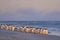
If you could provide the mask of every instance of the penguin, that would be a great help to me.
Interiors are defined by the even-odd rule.
[[[35,33],[39,34],[40,33],[40,29],[38,28],[37,27]]]
[[[24,27],[20,27],[19,30],[22,32],[24,32]]]
[[[19,27],[19,31],[23,32],[22,31],[22,27]]]
[[[27,27],[26,30],[26,32],[30,33],[31,32],[31,28],[29,27]]]
[[[4,29],[8,30],[9,28],[6,24],[5,26],[6,28]]]
[[[15,27],[13,25],[12,27],[12,31],[15,31]]]
[[[1,29],[4,29],[5,27],[2,23],[1,25]]]
[[[32,33],[35,33],[36,28],[32,28]]]
[[[12,30],[12,26],[9,26],[8,29],[9,30],[11,31]]]
[[[43,30],[44,29],[40,28],[40,32],[38,33],[43,34]]]
[[[48,29],[46,28],[42,31],[44,32],[42,33],[47,35],[48,33]]]
[[[29,27],[30,31],[28,32],[32,33],[32,31],[33,27]]]

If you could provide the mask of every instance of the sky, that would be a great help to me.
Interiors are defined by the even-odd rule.
[[[0,0],[0,21],[60,21],[60,0]]]

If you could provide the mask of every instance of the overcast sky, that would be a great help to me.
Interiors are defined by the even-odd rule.
[[[54,21],[60,21],[60,0],[0,0],[0,21],[51,21],[49,20]]]

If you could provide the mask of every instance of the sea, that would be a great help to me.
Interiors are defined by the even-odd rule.
[[[42,29],[47,28],[49,31],[49,35],[56,35],[60,36],[60,21],[0,21],[0,24],[8,24],[13,25],[17,27],[24,26],[26,26],[31,27],[29,26],[39,28],[44,28]]]

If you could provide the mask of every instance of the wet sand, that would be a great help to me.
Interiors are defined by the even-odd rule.
[[[14,31],[13,33],[12,31],[0,30],[0,40],[60,40],[60,37],[59,36],[51,35],[47,35],[35,34],[30,33],[18,32]]]

